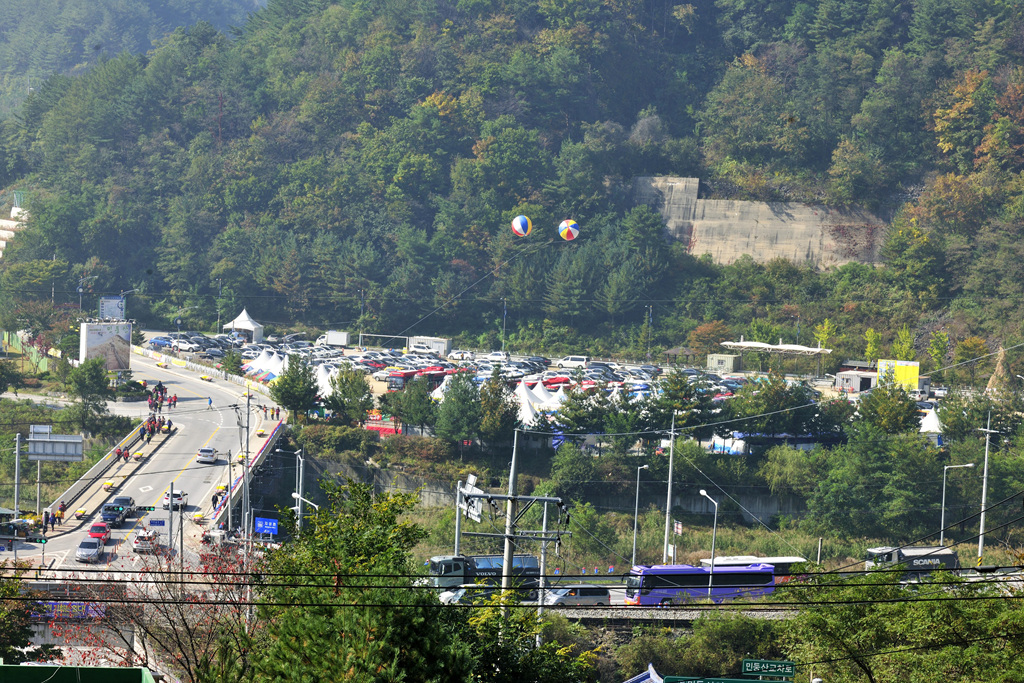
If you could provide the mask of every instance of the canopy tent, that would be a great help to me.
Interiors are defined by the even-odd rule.
[[[518,414],[518,419],[521,425],[525,427],[528,427],[533,424],[537,416],[537,412],[529,400],[522,400]]]
[[[920,433],[926,436],[930,440],[938,446],[942,446],[943,442],[942,437],[943,427],[939,418],[935,410],[926,410],[921,420]]]
[[[333,392],[331,385],[331,377],[338,374],[339,370],[335,369],[332,373],[325,365],[319,365],[316,369],[315,376],[318,388],[319,395],[323,397],[329,397]]]
[[[263,326],[258,323],[248,314],[246,309],[242,309],[244,310],[233,320],[223,326],[222,330],[227,330],[229,329],[233,331],[242,330],[248,331],[251,337],[252,343],[258,343],[263,341]]]
[[[545,386],[542,381],[538,381],[531,390],[538,403],[543,404],[549,403],[552,399],[552,395]]]
[[[521,406],[531,406],[537,402],[537,398],[527,385],[525,381],[521,381],[513,393],[515,397]]]

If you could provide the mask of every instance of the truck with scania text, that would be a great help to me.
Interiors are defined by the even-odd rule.
[[[953,549],[942,546],[899,547],[885,546],[867,549],[865,569],[882,569],[899,566],[905,570],[902,581],[917,581],[926,577],[932,572],[941,570],[956,571],[961,568],[958,556]]]
[[[436,556],[429,558],[428,569],[430,585],[437,588],[473,583],[500,583],[501,579],[504,559],[502,555],[476,555],[470,556],[460,555],[458,556]],[[512,572],[519,587],[535,587],[539,582],[539,560],[533,555],[515,555],[513,559]]]

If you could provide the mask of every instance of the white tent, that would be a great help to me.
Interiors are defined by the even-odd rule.
[[[446,375],[438,387],[429,394],[433,400],[440,401],[443,399],[445,393],[450,386],[453,375]]]
[[[562,404],[567,400],[567,396],[566,392],[565,385],[562,385],[559,389],[551,398],[551,404],[558,406]]]
[[[223,326],[222,330],[247,330],[251,335],[251,339],[253,343],[258,343],[263,341],[263,326],[258,323],[248,314],[246,309],[242,309],[244,310],[233,320]]]
[[[926,410],[921,420],[920,433],[925,435],[934,443],[938,446],[943,445],[942,436],[943,428],[941,423],[935,410]]]
[[[537,402],[545,405],[551,401],[553,396],[547,389],[541,381],[538,381],[535,386],[531,390]]]
[[[528,426],[533,424],[537,416],[537,412],[529,401],[522,401],[518,415],[518,419],[523,426]]]
[[[264,349],[259,356],[242,367],[245,369],[246,374],[253,374],[267,370],[274,354],[270,350]]]
[[[332,391],[330,380],[332,376],[337,374],[339,370],[329,371],[325,365],[321,365],[316,368],[315,375],[318,387],[319,394],[322,398],[331,395]]]
[[[534,403],[538,402],[537,398],[527,385],[525,381],[521,381],[513,393],[515,397],[521,406],[529,405],[531,408]]]

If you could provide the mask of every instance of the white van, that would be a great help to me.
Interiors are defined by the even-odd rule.
[[[590,359],[586,356],[569,355],[562,358],[563,359],[558,360],[556,364],[558,368],[587,368]]]
[[[606,606],[611,604],[609,588],[590,584],[579,584],[553,588],[545,591],[544,605],[577,606]]]

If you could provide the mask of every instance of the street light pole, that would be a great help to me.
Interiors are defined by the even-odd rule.
[[[967,463],[969,464],[953,465],[944,466],[943,473],[942,502],[940,528],[940,546],[944,546],[944,541],[946,498],[946,480],[947,472],[949,469],[962,468],[973,468],[975,463]]]
[[[296,484],[296,490],[292,497],[298,501],[296,506],[297,522],[297,530],[301,533],[302,525],[302,503],[305,499],[301,497],[304,492],[304,463],[303,450],[301,447],[298,451],[292,452],[281,449],[275,449],[276,453],[296,455],[297,461]]]
[[[991,412],[989,410],[987,428],[978,430],[985,432],[985,452],[983,472],[983,481],[978,548],[978,563],[980,564],[983,552],[984,545],[985,523],[987,499],[989,452],[990,437],[992,433],[997,433],[990,429],[991,425]]]
[[[649,469],[649,465],[646,464],[637,468],[636,500],[635,503],[634,519],[631,566],[635,566],[636,562],[636,549],[638,510],[639,493],[640,471]]]
[[[711,562],[708,587],[708,598],[712,598],[712,590],[715,559],[715,550],[717,526],[718,503],[708,495],[705,489],[700,489],[700,495],[711,501],[715,509],[713,527],[713,533],[711,551]]]
[[[671,426],[670,441],[670,449],[667,490],[666,513],[663,547],[663,555],[662,564],[668,564],[668,554],[669,538],[671,522],[671,516],[673,481],[674,469],[674,445],[675,439],[674,426],[676,414],[673,410]]]

